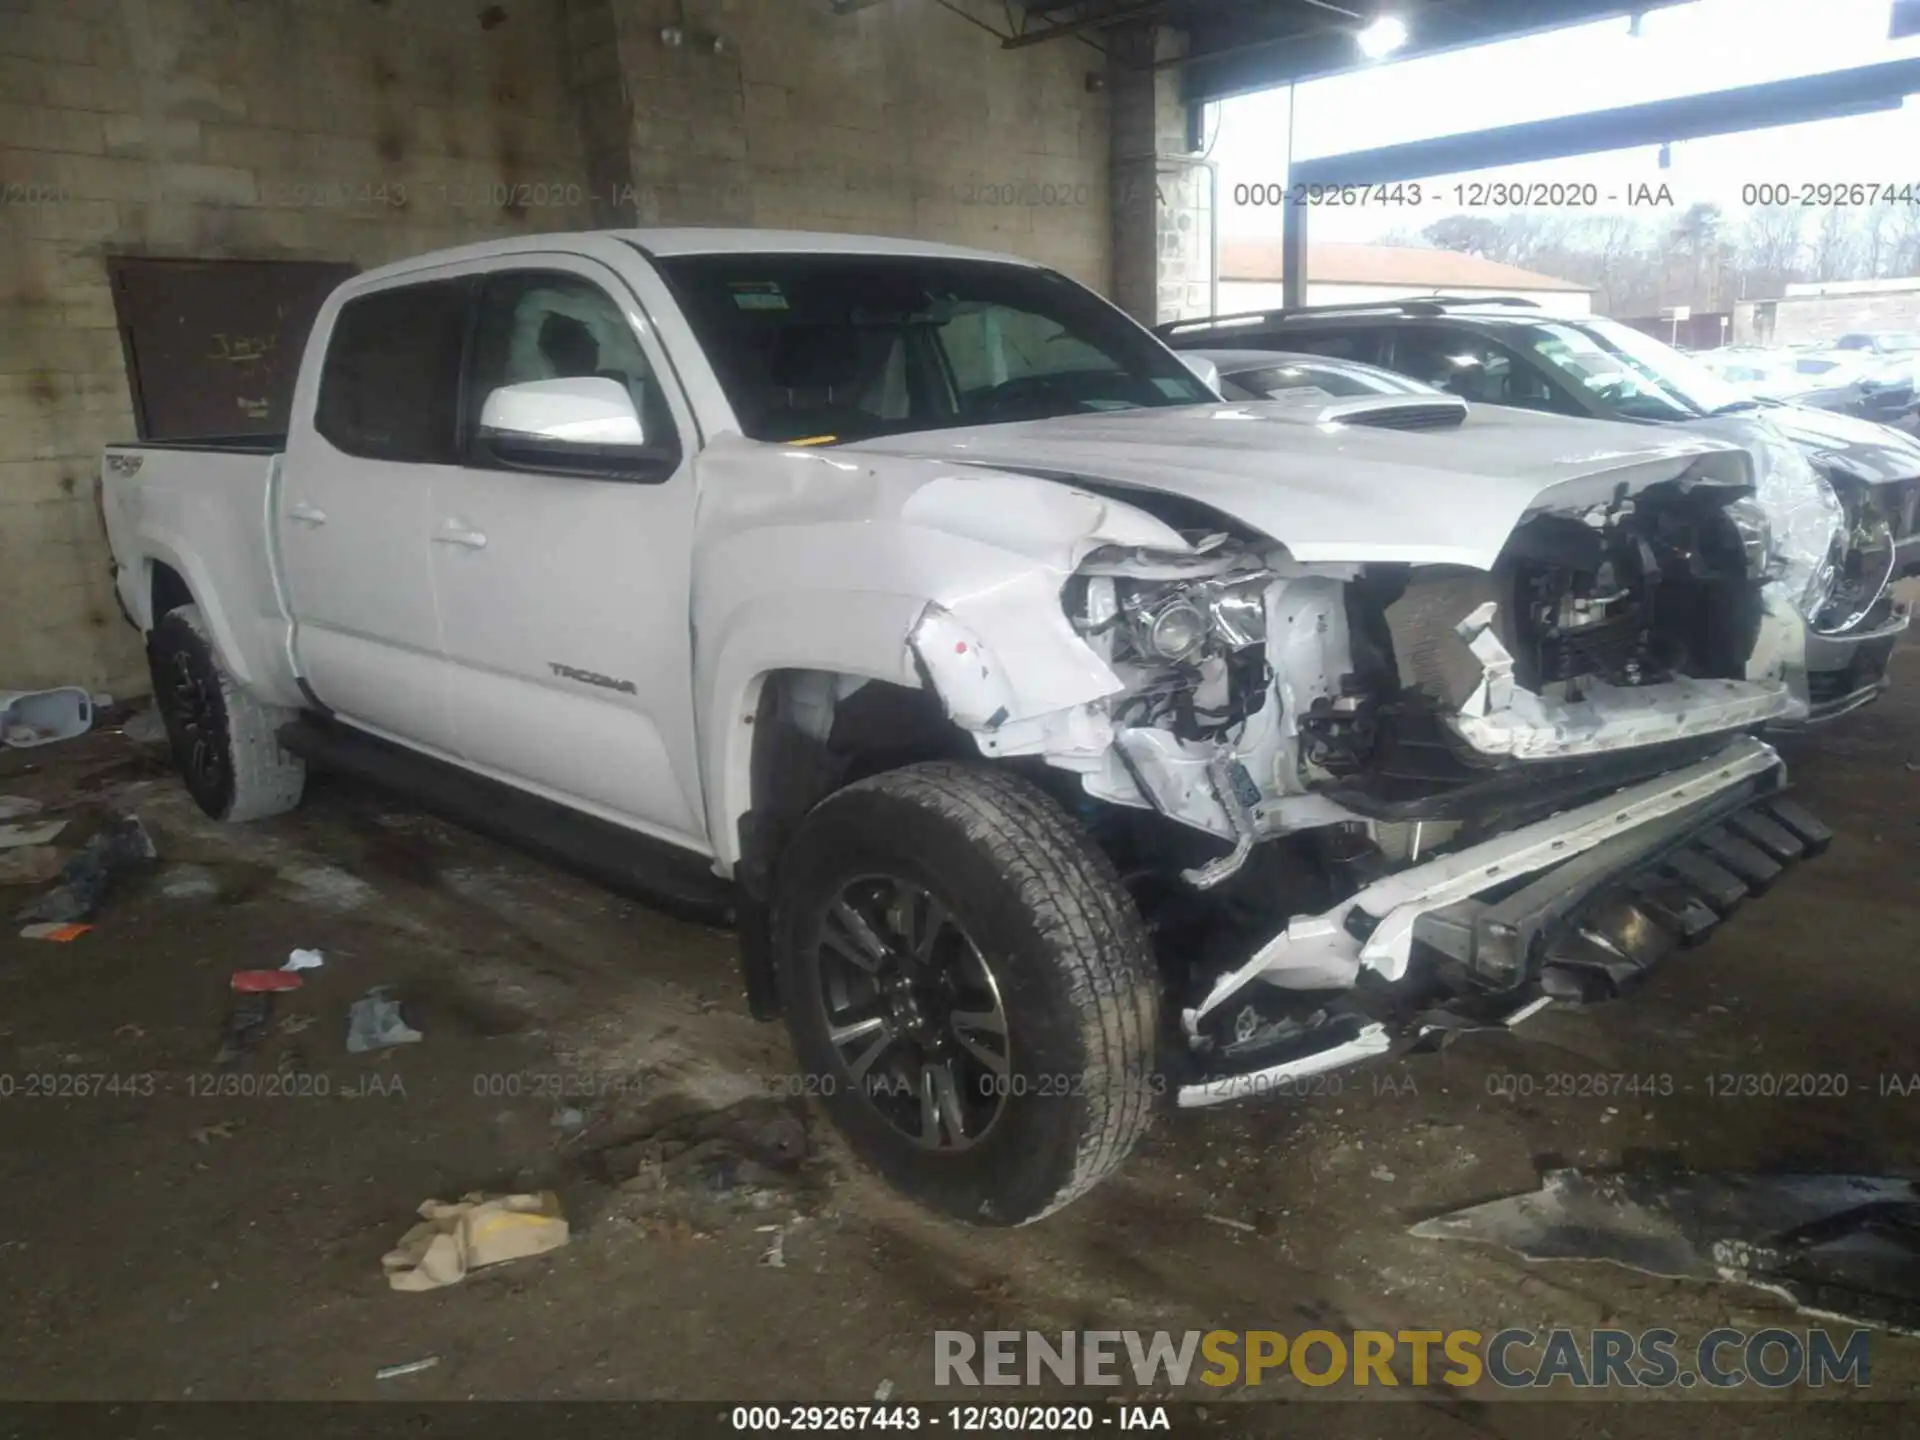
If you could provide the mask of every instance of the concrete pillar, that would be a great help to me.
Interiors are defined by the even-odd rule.
[[[596,223],[652,225],[698,224],[743,226],[752,224],[744,98],[736,26],[723,23],[726,0],[567,0],[569,58],[584,139],[595,177]]]
[[[1177,56],[1185,42],[1181,33],[1142,22],[1109,31],[1113,297],[1116,303],[1146,325],[1210,313],[1213,308],[1214,250],[1214,171],[1189,146],[1186,108],[1180,100],[1177,69],[1153,70],[1153,61]]]

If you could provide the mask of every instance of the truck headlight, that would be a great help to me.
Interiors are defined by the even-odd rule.
[[[1836,487],[1847,523],[1841,541],[1836,545],[1832,579],[1820,610],[1810,617],[1814,631],[1824,635],[1842,635],[1867,622],[1892,582],[1897,565],[1897,551],[1892,524],[1879,505],[1870,486],[1849,479]]]
[[[1817,471],[1797,445],[1772,433],[1756,433],[1749,443],[1756,460],[1755,500],[1765,510],[1770,534],[1770,574],[1782,585],[1798,611],[1811,624],[1828,608],[1840,576],[1848,528],[1845,510],[1831,483]]]
[[[1199,607],[1184,597],[1177,595],[1141,617],[1143,642],[1147,650],[1164,660],[1175,663],[1186,660],[1205,643],[1208,632],[1208,619]]]

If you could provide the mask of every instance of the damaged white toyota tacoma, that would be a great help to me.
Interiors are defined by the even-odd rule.
[[[1683,433],[1469,406],[1444,395],[1234,405],[1106,301],[1042,266],[935,245],[845,236],[687,230],[537,236],[424,256],[347,281],[318,313],[281,437],[111,447],[102,492],[124,609],[144,634],[172,749],[194,798],[214,817],[256,820],[297,803],[307,761],[354,767],[665,900],[732,914],[754,1013],[786,1017],[808,1082],[858,1152],[907,1193],[975,1222],[1023,1223],[1073,1200],[1118,1166],[1158,1108],[1269,1094],[1438,1028],[1512,1016],[1542,996],[1599,997],[1694,939],[1829,835],[1781,794],[1784,768],[1757,731],[1804,710],[1805,623],[1833,576],[1840,517],[1787,457]]]

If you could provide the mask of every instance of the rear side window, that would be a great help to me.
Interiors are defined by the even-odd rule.
[[[1305,352],[1366,363],[1378,363],[1383,346],[1379,330],[1346,327],[1316,330],[1288,325],[1262,338],[1261,347]]]
[[[464,281],[437,281],[379,291],[346,302],[335,321],[322,370],[315,423],[318,432],[344,452],[363,458],[453,464],[458,387],[468,288]]]

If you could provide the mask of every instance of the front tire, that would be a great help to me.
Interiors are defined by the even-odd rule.
[[[147,651],[156,704],[164,723],[173,760],[194,800],[207,815],[219,821],[244,822],[282,813],[296,807],[304,789],[305,763],[280,747],[277,732],[296,712],[257,701],[222,668],[198,606],[186,605],[167,612],[150,634]]]
[[[827,798],[803,820],[777,870],[774,900],[774,943],[786,1013],[804,1075],[857,1154],[909,1197],[974,1224],[1013,1225],[1034,1221],[1080,1197],[1118,1167],[1148,1127],[1158,1084],[1154,1051],[1160,1023],[1160,986],[1144,927],[1111,864],[1050,797],[1014,774],[984,766],[942,762],[910,766],[861,781]]]

